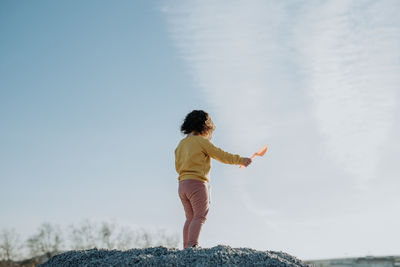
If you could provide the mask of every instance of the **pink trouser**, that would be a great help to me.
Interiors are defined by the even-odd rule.
[[[183,248],[191,247],[198,244],[199,235],[203,224],[205,223],[209,208],[208,186],[206,182],[202,182],[197,180],[184,180],[179,182],[179,187],[178,192],[184,208],[186,217],[186,221],[184,225],[183,232]]]

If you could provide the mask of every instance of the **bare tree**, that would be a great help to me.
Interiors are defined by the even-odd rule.
[[[102,222],[101,226],[99,230],[99,240],[102,248],[113,249],[115,244],[113,239],[116,226],[115,224],[110,223],[106,222]]]
[[[158,230],[156,234],[156,241],[154,245],[157,246],[164,246],[170,248],[174,248],[178,247],[179,241],[179,235],[177,234],[169,234],[164,230]]]
[[[126,250],[134,247],[139,248],[145,248],[154,246],[177,247],[179,242],[179,238],[178,234],[169,234],[164,230],[152,231],[142,228],[134,228],[127,226],[122,226],[114,222],[107,222],[95,223],[85,219],[79,226],[70,225],[70,231],[68,237],[68,248],[78,250],[96,248],[100,248]],[[22,248],[28,248],[33,259],[25,260],[31,262],[34,260],[38,264],[44,260],[50,258],[60,252],[64,247],[64,242],[60,228],[44,222],[38,229],[37,233],[31,236],[26,241],[26,246],[22,246],[19,236],[14,229],[11,230],[3,229],[0,234],[0,262],[7,265],[14,266],[13,260],[19,260],[23,253]]]
[[[148,231],[142,228],[141,230],[136,231],[135,238],[134,242],[136,247],[141,248],[147,248],[152,246],[153,244],[153,235]]]
[[[132,248],[133,242],[134,244],[135,235],[134,231],[127,227],[121,227],[116,235],[116,245],[115,243],[116,249],[122,250],[126,250]]]
[[[131,248],[134,243],[135,237],[135,233],[131,229],[127,227],[123,227],[119,225],[114,222],[110,223],[111,222],[102,222],[99,231],[99,239],[101,247],[109,249],[116,249],[125,250]]]
[[[43,223],[39,228],[38,233],[30,237],[27,241],[27,245],[29,249],[31,254],[33,257],[37,256],[46,255],[47,258],[49,258],[60,252],[62,243],[63,241],[61,232],[59,228],[48,223]]]
[[[15,229],[3,229],[1,233],[0,234],[0,259],[4,261],[9,262],[13,260],[16,260],[20,255],[20,251],[22,248],[19,235],[16,233]]]
[[[71,248],[77,250],[81,250],[94,248],[98,246],[97,237],[97,232],[96,225],[88,220],[86,219],[80,224],[81,225],[76,227],[73,225],[70,226],[70,231],[69,238],[71,242]]]
[[[131,248],[132,244],[133,244],[134,234],[130,229],[126,227],[122,227],[113,222],[106,222],[96,223],[86,220],[81,223],[81,225],[76,227],[72,225],[70,227],[70,232],[69,236],[71,243],[72,249],[89,249],[94,248],[119,249],[123,250]]]
[[[136,247],[143,248],[151,247],[156,246],[163,246],[172,248],[174,247],[178,247],[179,241],[179,236],[176,234],[169,234],[164,230],[158,230],[155,232],[151,232],[142,228],[140,231],[136,231],[135,242]]]
[[[69,235],[72,249],[90,249],[95,247],[99,248],[114,249],[126,250],[133,247],[140,248],[145,248],[155,246],[177,247],[179,242],[179,235],[168,234],[163,230],[159,230],[155,232],[152,232],[143,228],[134,230],[130,227],[120,225],[114,222],[106,222],[96,223],[86,220],[79,226],[70,226],[71,231]]]

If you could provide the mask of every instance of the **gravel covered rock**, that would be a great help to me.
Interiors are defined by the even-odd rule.
[[[160,247],[141,249],[133,249],[125,251],[96,249],[73,251],[66,252],[55,256],[39,266],[42,267],[92,267],[119,266],[119,267],[132,266],[228,266],[309,266],[298,259],[283,252],[265,251],[259,251],[247,248],[232,248],[228,246],[221,245],[211,248],[190,248],[183,250]]]

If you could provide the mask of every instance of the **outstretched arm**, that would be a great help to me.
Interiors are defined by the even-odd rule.
[[[227,152],[216,146],[210,141],[209,140],[204,138],[202,141],[202,147],[207,154],[211,157],[221,162],[226,164],[230,164],[243,165],[247,167],[251,162],[251,159],[247,158],[242,158],[240,155],[234,154]]]

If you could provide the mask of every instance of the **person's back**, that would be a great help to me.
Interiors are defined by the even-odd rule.
[[[203,181],[209,181],[208,173],[206,173],[205,169],[205,165],[210,164],[209,156],[204,153],[198,139],[205,137],[193,135],[185,138],[181,140],[175,151],[175,166],[176,170],[179,175],[178,180],[180,181],[190,179],[198,180]]]
[[[238,155],[234,155],[224,151],[221,149],[213,145],[210,140],[200,135],[188,135],[186,138],[182,139],[175,151],[175,166],[179,176],[179,181],[191,179],[209,182],[209,174],[211,166],[211,157],[223,163],[230,164],[243,164],[243,159]]]

